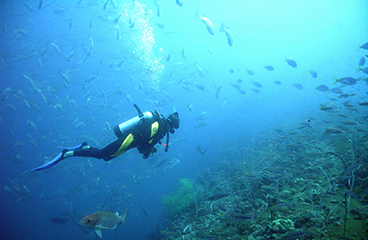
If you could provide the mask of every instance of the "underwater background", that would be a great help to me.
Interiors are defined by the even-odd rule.
[[[368,172],[368,104],[367,89],[368,75],[368,2],[364,0],[280,1],[262,0],[258,1],[160,0],[135,1],[127,0],[1,0],[0,5],[0,152],[0,233],[1,239],[99,239],[94,231],[85,229],[79,222],[84,216],[102,210],[121,213],[129,207],[125,225],[112,230],[102,230],[104,239],[368,239]],[[54,158],[60,151],[57,146],[74,146],[86,141],[92,146],[102,148],[116,139],[112,129],[116,125],[138,115],[132,104],[137,104],[143,112],[157,110],[166,116],[174,111],[178,111],[181,121],[180,127],[170,138],[168,153],[161,144],[156,154],[145,161],[135,148],[107,163],[102,160],[76,157],[66,159],[48,170],[33,172],[29,170]]]

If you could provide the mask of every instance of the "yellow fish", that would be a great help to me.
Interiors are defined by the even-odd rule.
[[[114,229],[116,228],[118,223],[124,225],[126,221],[126,218],[128,209],[128,207],[120,217],[117,211],[116,213],[115,213],[107,211],[101,211],[93,213],[83,218],[79,223],[86,228],[89,229],[95,230],[96,234],[100,237],[102,238],[102,234],[101,230],[106,229]]]

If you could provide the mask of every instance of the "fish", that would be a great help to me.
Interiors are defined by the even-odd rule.
[[[175,238],[179,238],[179,237],[176,233],[172,232],[164,231],[166,230],[162,230],[160,231],[163,235],[170,236]]]
[[[291,212],[286,210],[282,208],[276,207],[277,210],[285,214],[294,214],[294,212]]]
[[[364,56],[362,56],[359,61],[359,66],[363,66],[364,65],[366,61]]]
[[[239,82],[239,84],[243,82],[242,79],[238,79],[237,82],[238,84]]]
[[[333,88],[329,90],[328,89],[327,93],[330,92],[338,94],[342,94],[342,89],[340,88]]]
[[[367,74],[368,74],[368,67],[366,68],[360,68],[360,66],[358,66],[358,71],[357,72],[361,71]]]
[[[297,66],[297,64],[294,60],[286,59],[287,64],[293,68],[296,68]]]
[[[195,64],[195,66],[198,72],[201,77],[205,77],[203,70],[199,65]]]
[[[251,76],[255,75],[253,74],[255,73],[251,70],[247,69],[245,69],[247,73]]]
[[[239,213],[235,213],[231,216],[238,220],[252,220],[255,216],[255,214],[253,213],[245,214]]]
[[[167,53],[166,61],[170,61],[171,57],[171,53],[172,55],[171,51],[168,55]]]
[[[366,43],[361,46],[359,46],[359,49],[363,49],[367,50],[368,48],[368,42]]]
[[[209,121],[201,121],[199,122],[198,122],[197,126],[193,127],[196,129],[197,129],[207,126],[207,122]]]
[[[286,240],[292,239],[296,239],[302,235],[303,235],[306,233],[303,231],[296,230],[296,231],[291,232],[284,235],[283,238],[284,239],[288,239]]]
[[[157,2],[157,17],[160,17],[161,15],[161,6],[159,2]]]
[[[165,25],[161,23],[156,23],[157,26],[161,29],[165,29]]]
[[[197,10],[195,13],[195,18],[201,20],[205,25],[208,31],[211,35],[214,35],[214,26],[212,22],[209,18],[206,17],[201,15]]]
[[[233,44],[233,39],[231,30],[227,27],[226,27],[224,23],[222,21],[222,25],[221,25],[219,33],[220,32],[225,32],[225,33],[227,37],[229,46],[232,46]]]
[[[202,85],[197,84],[195,85],[199,90],[204,91],[205,89],[206,88]]]
[[[204,156],[206,151],[208,150],[206,149],[204,149],[201,145],[197,145],[196,149],[197,151],[198,152]]]
[[[338,83],[338,82],[345,85],[354,85],[358,82],[356,81],[361,79],[355,79],[351,77],[345,77],[340,79],[334,78],[335,79],[335,83],[334,84]]]
[[[368,102],[359,102],[357,103],[361,106],[368,106]]]
[[[106,0],[103,6],[103,10],[105,10],[109,1],[110,0]]]
[[[300,90],[304,89],[303,88],[303,86],[301,84],[298,83],[294,84],[291,85]]]
[[[182,56],[185,60],[186,57],[185,52],[185,48],[183,46],[181,53]]]
[[[346,193],[350,196],[358,200],[360,200],[360,197],[355,193],[348,189],[345,189],[345,193]]]
[[[108,229],[114,229],[116,228],[118,223],[122,224],[120,225],[125,225],[128,208],[127,208],[121,216],[119,216],[118,212],[115,213],[107,211],[101,211],[93,213],[83,218],[79,223],[80,224],[87,229],[95,230],[96,234],[100,237],[102,238],[102,234],[101,230]]]
[[[343,171],[341,175],[345,175],[349,174],[359,167],[359,164],[354,164],[356,165],[352,165],[348,167]],[[351,177],[353,176],[348,176]]]
[[[358,125],[358,123],[350,121],[340,121],[342,124],[347,125]]]
[[[320,92],[325,92],[329,90],[329,88],[325,85],[320,85],[317,87],[315,87],[315,90],[322,91]]]
[[[252,92],[253,90],[253,92],[258,94],[259,92],[260,94],[260,90],[258,89],[251,89]]]
[[[14,199],[14,203],[20,202],[21,201],[25,201],[30,199],[30,194],[27,192],[23,193],[21,195]]]
[[[59,224],[63,225],[71,218],[61,217],[53,217],[55,218],[50,218],[50,220],[51,220],[53,224]]]
[[[216,99],[220,98],[219,97],[220,92],[222,88],[222,86],[221,86],[217,88],[216,91]]]
[[[269,71],[273,71],[274,69],[271,65],[267,65],[263,67],[265,68],[265,69]]]
[[[155,170],[163,172],[164,171],[169,168],[171,169],[174,166],[180,163],[180,160],[176,158],[165,158],[167,159],[163,159],[155,168]]]
[[[188,106],[187,104],[187,110],[191,112],[192,112],[194,107],[193,104],[189,104]]]
[[[213,201],[221,199],[226,197],[230,195],[227,193],[218,193],[220,194],[216,194],[211,196],[206,199],[209,201]]]
[[[336,128],[326,128],[324,129],[326,133],[342,133],[343,131]]]
[[[146,210],[142,207],[141,207],[143,212],[146,217],[149,217],[149,215]]]
[[[243,95],[247,93],[243,90],[239,89],[239,91],[238,89],[239,93],[243,94]]]
[[[317,78],[318,75],[316,71],[312,71],[310,70],[309,72],[313,78]]]
[[[184,2],[179,0],[176,0],[176,4],[181,7],[182,7]]]
[[[253,85],[254,85],[259,88],[262,88],[264,86],[262,84],[258,82],[253,82],[252,80]]]
[[[231,83],[231,84],[235,89],[239,90],[241,88],[238,84],[234,83]]]
[[[279,85],[283,84],[279,81],[277,80],[272,82],[276,83],[275,84]]]

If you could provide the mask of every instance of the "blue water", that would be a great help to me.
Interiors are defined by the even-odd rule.
[[[320,122],[329,115],[319,109],[321,103],[333,102],[344,112],[341,103],[347,100],[331,92],[316,91],[315,87],[324,84],[330,88],[341,87],[344,93],[356,94],[348,98],[358,111],[351,120],[358,121],[367,114],[367,107],[359,106],[357,102],[367,102],[367,80],[351,86],[334,85],[334,77],[367,78],[367,73],[357,72],[359,59],[368,52],[358,47],[368,42],[368,2],[363,0],[349,1],[195,1],[184,0],[182,8],[173,1],[160,1],[161,12],[158,18],[156,1],[95,0],[65,1],[15,1],[5,0],[0,3],[0,89],[2,93],[0,108],[0,149],[1,153],[0,174],[0,235],[2,239],[83,239],[97,235],[77,224],[82,217],[102,209],[121,213],[129,206],[126,225],[115,230],[103,230],[104,239],[145,239],[167,212],[161,201],[163,195],[175,191],[179,178],[195,178],[209,169],[216,159],[230,157],[228,151],[241,156],[237,149],[252,149],[273,134],[275,129],[284,129],[312,119]],[[161,145],[153,158],[144,161],[135,148],[108,163],[101,160],[84,158],[68,158],[47,171],[31,172],[29,170],[56,156],[60,150],[57,146],[72,146],[87,141],[90,145],[101,148],[116,139],[112,127],[137,115],[132,104],[137,104],[144,112],[156,109],[166,116],[176,110],[181,117],[181,126],[170,138],[170,147],[168,153]],[[161,174],[154,171],[154,165],[168,157],[176,157],[182,162]],[[211,20],[215,30],[213,36],[208,32],[204,23],[194,17],[196,11]],[[233,46],[229,46],[225,32],[219,32],[222,21],[230,29],[234,40]],[[69,220],[64,224],[53,223],[50,218],[61,217]],[[287,64],[286,59],[296,60],[297,68],[292,68]],[[258,88],[252,82],[261,82],[260,94],[250,90]],[[316,124],[315,131],[321,132],[328,125]],[[197,149],[198,145],[207,150],[204,157]],[[238,84],[245,94],[241,93],[230,84]],[[310,70],[318,72],[318,78],[311,77]],[[266,65],[274,66],[274,71],[265,70]],[[247,74],[246,69],[253,70],[254,76]],[[215,91],[222,86],[217,99]],[[292,84],[302,84],[301,90]],[[280,80],[281,86],[273,83]]]

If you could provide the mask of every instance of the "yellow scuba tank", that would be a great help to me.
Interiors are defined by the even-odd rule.
[[[152,120],[153,119],[153,115],[152,112],[147,111],[147,112],[142,113],[136,104],[134,104],[134,106],[137,110],[138,112],[138,116],[132,118],[114,127],[113,130],[116,136],[119,138],[125,134],[129,133],[135,128],[136,128],[139,123],[144,119],[148,120]]]

